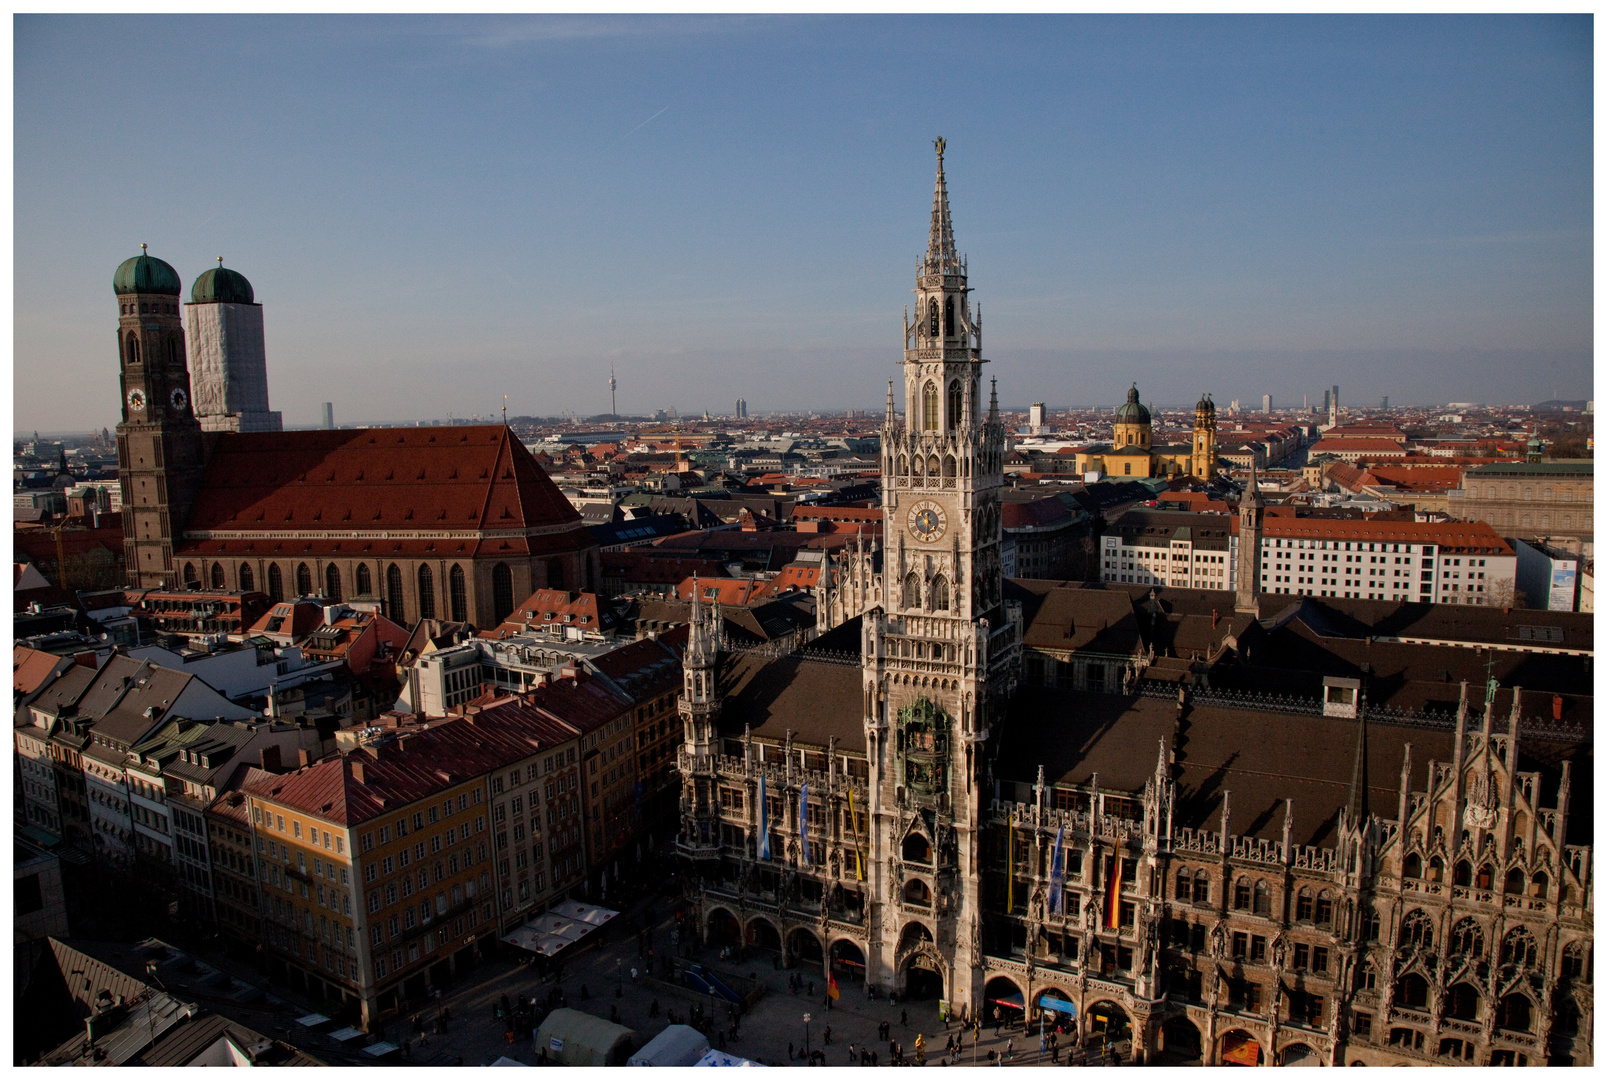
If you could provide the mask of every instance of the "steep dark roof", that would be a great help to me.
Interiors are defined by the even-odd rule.
[[[859,666],[815,660],[797,654],[777,659],[749,653],[723,655],[717,681],[723,698],[719,724],[722,735],[739,736],[747,725],[755,735],[778,741],[785,740],[790,729],[794,742],[824,748],[834,736],[841,751],[865,753],[862,707],[862,676]]]

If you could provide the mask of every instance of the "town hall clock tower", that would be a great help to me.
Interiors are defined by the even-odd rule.
[[[943,164],[944,140],[938,138],[936,181],[928,247],[918,264],[913,319],[906,313],[903,367],[904,419],[899,423],[890,382],[881,453],[884,524],[883,606],[866,613],[862,656],[869,779],[871,866],[868,962],[876,982],[908,991],[913,987],[947,998],[954,1007],[980,1007],[980,815],[988,800],[984,751],[991,724],[1015,685],[1020,640],[1020,609],[1003,601],[999,495],[1003,482],[1004,432],[994,393],[982,412],[981,312],[970,303],[966,261],[956,252]]]

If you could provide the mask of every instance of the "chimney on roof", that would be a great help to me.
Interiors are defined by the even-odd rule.
[[[88,667],[92,669],[96,667],[96,654],[92,651],[84,651],[73,655],[72,659],[75,665]]]
[[[298,766],[305,767],[311,764],[313,759],[309,750],[304,748],[298,750]]]
[[[277,745],[263,747],[260,752],[260,765],[264,771],[277,772],[282,769],[281,748]]]
[[[364,764],[360,759],[355,759],[351,761],[351,774],[354,780],[360,784],[365,783]]]

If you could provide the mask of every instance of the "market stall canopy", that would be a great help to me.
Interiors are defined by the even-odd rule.
[[[710,1049],[707,1038],[695,1029],[684,1024],[671,1024],[627,1061],[627,1066],[654,1067],[674,1067],[695,1065]]]

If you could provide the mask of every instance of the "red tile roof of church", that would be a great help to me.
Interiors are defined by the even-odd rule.
[[[589,544],[578,513],[506,427],[497,426],[440,427],[224,434],[217,437],[202,487],[185,530],[184,552],[272,555],[412,555],[515,556],[572,550]],[[284,533],[302,530],[312,533],[357,532],[359,538],[285,538]],[[422,532],[453,532],[452,539],[393,538],[390,534]],[[534,536],[465,536],[476,533],[522,533],[535,529],[550,530]]]

